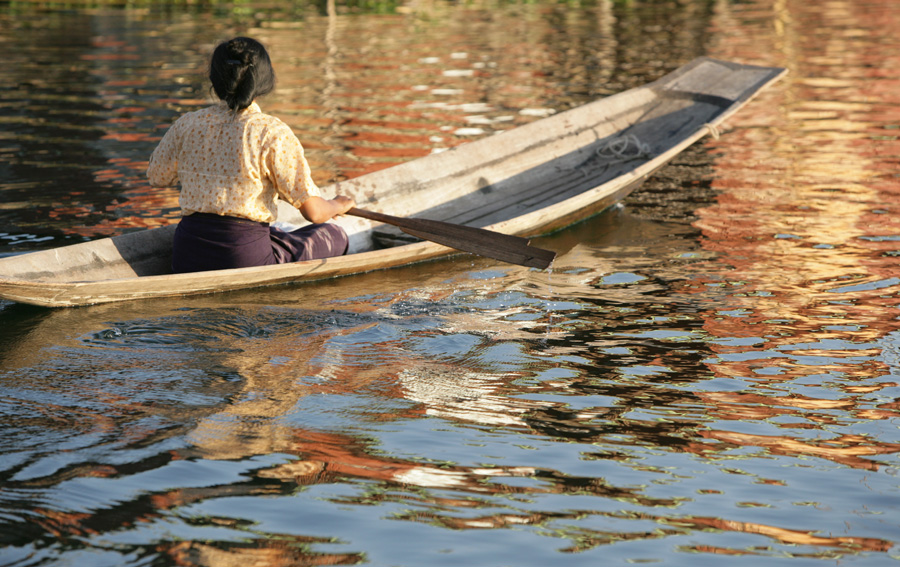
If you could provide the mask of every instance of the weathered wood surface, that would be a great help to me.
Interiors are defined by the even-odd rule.
[[[444,245],[448,247],[513,264],[541,269],[549,268],[556,256],[556,252],[531,246],[528,238],[491,231],[482,228],[429,219],[410,217],[396,217],[382,213],[378,213],[354,207],[345,214],[388,224],[399,228],[404,232],[415,237]]]
[[[325,193],[350,194],[360,206],[400,217],[418,217],[483,228],[511,235],[533,236],[561,228],[600,212],[623,198],[676,155],[721,124],[760,91],[784,75],[784,69],[736,64],[701,57],[657,81],[491,137],[324,188]],[[327,278],[398,266],[450,254],[452,250],[431,242],[416,242],[378,249],[375,242],[402,240],[380,223],[347,216],[338,221],[351,235],[351,253],[343,257],[281,265],[172,275],[169,271],[173,226],[132,233],[81,244],[0,259],[0,297],[30,304],[58,307],[206,293]],[[279,208],[279,221],[286,224],[305,224],[297,211],[282,202]]]

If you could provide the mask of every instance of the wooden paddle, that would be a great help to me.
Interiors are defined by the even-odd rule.
[[[548,268],[555,257],[555,252],[529,245],[529,239],[500,233],[484,229],[420,218],[403,218],[370,211],[354,207],[349,210],[347,214],[395,226],[413,236],[462,251],[514,264],[542,269]]]

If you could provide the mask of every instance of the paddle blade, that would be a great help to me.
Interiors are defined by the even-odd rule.
[[[406,219],[411,220],[422,221],[421,226],[416,227],[400,226],[401,230],[415,237],[434,242],[462,251],[522,266],[546,269],[551,265],[556,256],[555,252],[529,245],[528,239],[503,234],[479,228],[451,225],[452,230],[447,230],[447,227],[441,226],[435,231],[433,226],[426,226],[431,223],[444,224],[439,221],[429,221],[421,219]]]

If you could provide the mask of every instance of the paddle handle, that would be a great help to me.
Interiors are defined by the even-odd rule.
[[[395,224],[400,219],[397,217],[367,210],[356,207],[351,207],[345,214],[359,217],[387,224]]]

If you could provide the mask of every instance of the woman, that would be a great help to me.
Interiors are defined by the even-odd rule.
[[[275,76],[268,54],[262,44],[250,38],[238,37],[218,45],[211,56],[209,72],[212,88],[221,101],[216,105],[186,114],[177,120],[164,136],[150,158],[148,177],[152,186],[170,186],[180,181],[182,218],[175,232],[172,269],[175,273],[265,265],[336,256],[346,253],[349,239],[343,229],[327,221],[348,211],[356,203],[348,196],[324,199],[312,179],[302,146],[288,126],[279,119],[261,112],[254,100],[274,90]],[[294,205],[312,225],[289,233],[269,226],[276,218],[278,197]]]

